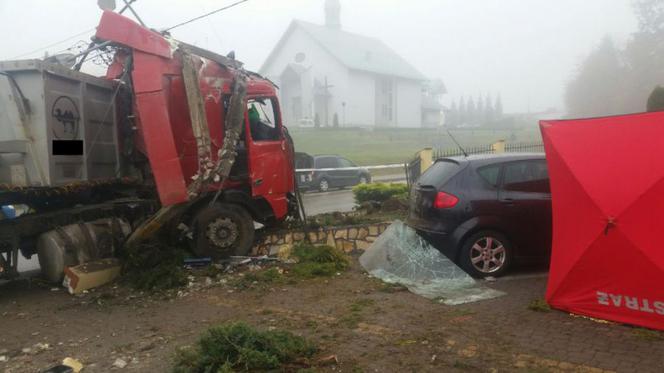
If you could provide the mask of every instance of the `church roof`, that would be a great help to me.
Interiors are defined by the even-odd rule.
[[[422,80],[426,79],[421,73],[398,54],[381,41],[377,39],[298,20],[294,20],[289,27],[264,64],[262,70],[266,68],[291,33],[298,27],[309,35],[325,50],[344,65],[350,69],[416,80]]]

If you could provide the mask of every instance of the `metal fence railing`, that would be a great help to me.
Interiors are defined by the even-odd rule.
[[[406,163],[405,167],[406,179],[407,183],[409,187],[420,177],[421,171],[421,160],[419,152],[415,158]]]
[[[506,152],[510,152],[512,153],[516,152],[535,153],[544,153],[544,145],[541,143],[509,143],[511,144],[506,144],[505,149]]]
[[[510,143],[504,145],[504,152],[514,153],[527,152],[544,152],[544,147],[542,143]],[[490,145],[483,145],[464,148],[467,154],[471,155],[476,154],[488,154],[497,153],[494,147],[491,143]],[[463,152],[458,148],[452,148],[448,149],[436,149],[434,152],[434,159],[458,156],[464,156]]]

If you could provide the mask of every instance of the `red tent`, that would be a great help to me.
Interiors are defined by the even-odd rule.
[[[553,209],[553,247],[546,299],[552,307],[579,314],[664,330],[664,112],[579,120],[540,122],[550,172]]]

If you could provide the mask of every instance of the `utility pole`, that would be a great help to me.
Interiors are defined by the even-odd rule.
[[[342,127],[345,127],[346,125],[346,101],[342,102]]]

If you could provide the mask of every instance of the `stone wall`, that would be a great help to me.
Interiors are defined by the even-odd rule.
[[[378,223],[356,226],[319,228],[306,231],[286,231],[269,234],[264,237],[261,243],[254,247],[253,252],[254,255],[269,255],[288,256],[292,249],[292,245],[299,242],[306,241],[307,236],[312,245],[328,245],[334,247],[347,253],[356,253],[366,251],[378,237],[392,223]]]

